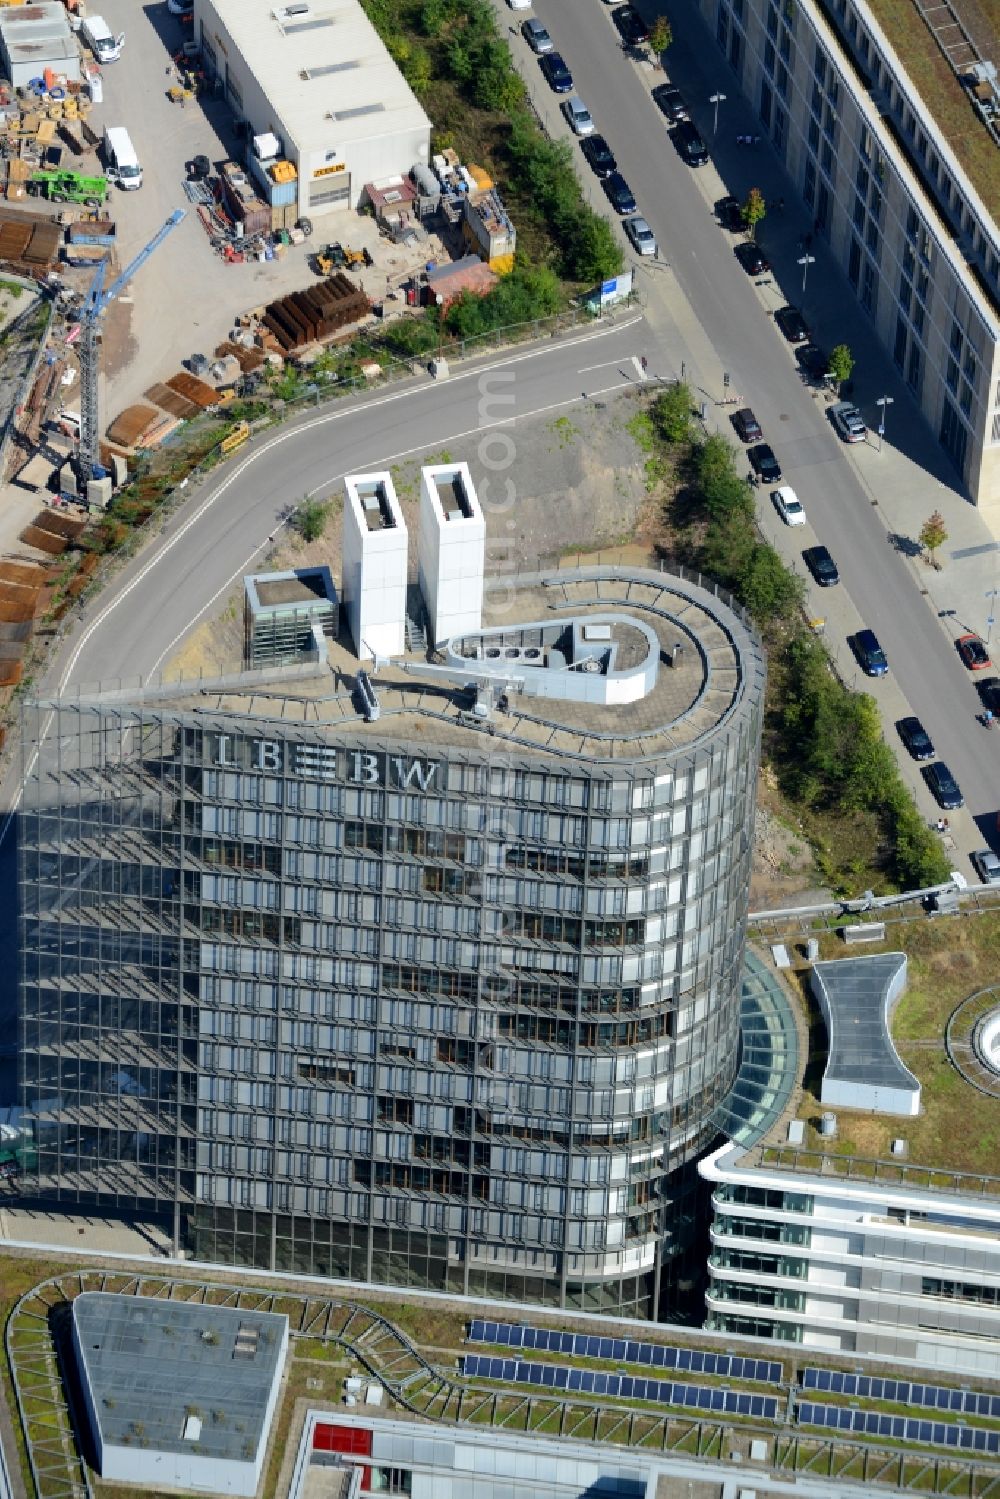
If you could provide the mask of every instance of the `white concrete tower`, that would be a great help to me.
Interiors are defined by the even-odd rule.
[[[408,533],[389,472],[345,477],[346,495],[343,523],[343,597],[357,656],[361,660],[402,655],[405,648],[405,620],[408,550]]]
[[[420,527],[418,544],[419,584],[430,621],[432,643],[481,628],[484,579],[485,523],[467,463],[426,466],[421,471]]]

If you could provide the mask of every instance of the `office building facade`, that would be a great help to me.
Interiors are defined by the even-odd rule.
[[[700,0],[701,13],[814,218],[816,237],[826,242],[932,431],[990,526],[1000,530],[1000,231],[997,224],[998,174],[995,129],[949,67],[918,9],[911,16],[912,35],[896,39],[899,50],[923,61],[922,76],[936,78],[932,91],[922,96],[878,22],[879,6],[860,0]],[[888,425],[907,418],[897,408]]]
[[[864,1163],[856,1176],[820,1171],[820,1157],[804,1152],[800,1163],[786,1150],[780,1164],[728,1144],[701,1162],[700,1173],[713,1186],[707,1329],[720,1333],[793,1342],[818,1351],[865,1354],[956,1374],[1000,1378],[1000,1182],[936,1171],[934,1188],[925,1185],[930,1172],[900,1165],[877,1180]]]
[[[377,714],[359,713],[347,641],[330,648],[330,660],[224,682],[29,704],[24,711],[26,789],[21,826],[22,966],[20,1053],[22,1097],[35,1120],[38,1166],[21,1180],[24,1199],[158,1216],[197,1258],[655,1317],[680,1279],[691,1234],[697,1161],[715,1138],[714,1113],[736,1074],[741,980],[764,679],[763,654],[749,621],[708,586],[672,575],[604,568],[520,578],[486,601],[484,627],[377,671]]]

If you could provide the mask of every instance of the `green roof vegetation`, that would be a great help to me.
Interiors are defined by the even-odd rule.
[[[820,1116],[825,1110],[818,1097],[827,1053],[825,1027],[808,989],[806,971],[795,975],[795,986],[809,1025],[810,1046],[797,1117],[806,1122],[806,1150],[822,1152],[834,1170],[839,1159],[855,1173],[859,1161],[881,1161],[902,1168],[902,1177],[917,1178],[916,1167],[995,1178],[993,1196],[1000,1195],[1000,1108],[997,1099],[980,1092],[957,1071],[945,1051],[945,1032],[949,1018],[962,999],[1000,981],[1000,909],[994,908],[951,916],[917,917],[888,924],[886,942],[852,950],[850,956],[901,951],[908,957],[907,987],[892,1016],[891,1032],[899,1057],[921,1083],[921,1113],[912,1119],[837,1107],[837,1138],[825,1139],[819,1133]],[[820,939],[820,957],[827,960],[848,956],[841,938],[829,932]],[[902,1138],[907,1142],[907,1156],[901,1160],[892,1158],[892,1141]],[[790,1151],[781,1155],[790,1164]],[[876,1173],[888,1181],[887,1171]],[[782,1143],[772,1134],[772,1144]]]
[[[948,145],[967,174],[988,212],[996,219],[1000,216],[1000,154],[984,124],[912,0],[868,0],[872,12],[896,53]],[[995,0],[980,0],[981,8],[992,23],[994,34],[1000,34],[1000,4]]]

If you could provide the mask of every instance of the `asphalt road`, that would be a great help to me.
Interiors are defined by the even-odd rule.
[[[790,536],[775,521],[767,499],[759,506],[764,527],[788,556],[817,539],[829,547],[863,623],[874,629],[888,656],[892,681],[931,734],[939,755],[950,766],[981,829],[992,831],[1000,796],[996,747],[974,720],[981,705],[973,683],[920,592],[905,561],[888,546],[886,528],[853,464],[877,459],[873,448],[848,456],[801,380],[787,346],[732,252],[733,239],[716,225],[702,182],[712,168],[693,171],[677,155],[649,89],[666,75],[640,72],[623,51],[607,5],[581,0],[569,15],[560,0],[537,0],[533,11],[548,28],[600,130],[605,135],[691,309],[732,378],[732,388],[746,394],[782,464],[784,480],[796,489],[812,524]],[[714,44],[686,11],[687,36],[678,37],[667,56],[671,81],[681,86],[712,149],[710,106],[702,103],[719,83],[728,91],[723,127],[730,133],[754,130],[755,121],[739,100],[735,80],[704,70],[718,61]],[[534,78],[531,85],[546,119],[558,108],[556,99]],[[884,699],[892,684],[858,675],[858,685]],[[529,77],[536,66],[519,38],[511,42]],[[851,659],[841,647],[839,664],[850,681]],[[922,787],[921,803],[930,816],[933,804]],[[650,299],[661,294],[657,279],[650,280]],[[844,304],[854,296],[844,283]]]

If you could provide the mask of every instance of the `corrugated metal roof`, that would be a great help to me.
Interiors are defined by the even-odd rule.
[[[431,129],[429,120],[357,0],[288,0],[282,5],[270,0],[196,0],[196,18],[202,19],[206,33],[211,38],[216,17],[260,83],[284,127],[301,152],[343,146],[351,142],[413,130]]]
[[[79,58],[79,49],[68,22],[66,9],[56,0],[42,0],[42,3],[26,4],[0,10],[0,39],[4,50],[12,63],[26,63],[37,62],[40,68],[51,62]]]

